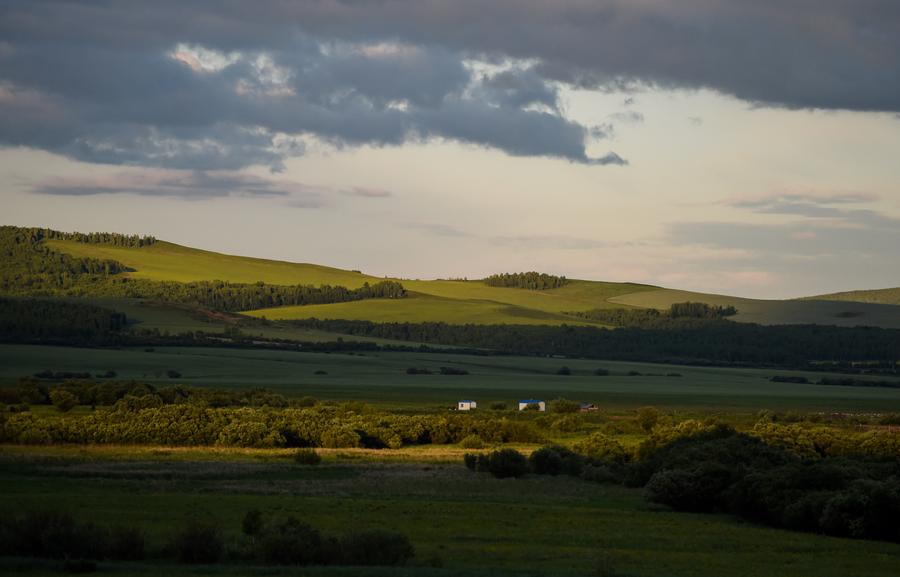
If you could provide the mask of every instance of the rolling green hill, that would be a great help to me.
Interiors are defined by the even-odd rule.
[[[846,326],[877,326],[887,328],[900,328],[900,306],[884,304],[814,300],[768,300],[752,299],[669,289],[657,289],[610,298],[611,303],[636,307],[665,309],[674,303],[690,301],[707,303],[711,305],[733,306],[738,310],[738,314],[729,318],[739,322],[748,322],[767,325],[782,324],[816,324]]]
[[[895,305],[900,305],[900,287],[882,289],[848,291],[808,297],[803,300],[843,301]]]
[[[821,324],[845,326],[867,325],[900,329],[900,289],[861,291],[794,300],[760,300],[669,289],[637,284],[574,280],[557,289],[537,290],[488,286],[480,281],[389,279],[400,281],[409,293],[406,299],[371,299],[339,303],[257,309],[245,314],[270,320],[316,318],[411,322],[431,321],[458,324],[593,324],[589,321],[565,313],[602,308],[668,308],[672,303],[689,301],[720,305],[734,305],[739,313],[732,320],[765,324]],[[356,288],[385,279],[356,272],[307,263],[295,263],[221,254],[160,241],[139,248],[54,239],[46,242],[50,248],[75,257],[116,260],[132,270],[124,275],[142,279],[180,281],[221,280],[238,283],[266,282],[275,285],[332,285]]]

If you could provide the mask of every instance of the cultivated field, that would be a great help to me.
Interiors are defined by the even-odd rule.
[[[119,379],[134,379],[162,385],[179,384],[216,387],[266,387],[292,397],[308,395],[323,399],[361,401],[389,409],[395,408],[439,410],[455,404],[459,398],[476,398],[485,408],[491,401],[511,404],[519,398],[567,398],[593,402],[604,408],[630,409],[646,405],[713,412],[775,410],[900,412],[900,388],[852,387],[769,382],[772,375],[801,375],[815,381],[828,374],[777,370],[677,366],[621,362],[531,357],[486,356],[428,353],[357,353],[351,354],[188,347],[158,347],[149,352],[142,349],[87,349],[25,345],[0,345],[0,383],[13,384],[17,378],[45,370],[101,373],[113,369]],[[405,374],[408,367],[438,370],[442,366],[464,369],[471,374],[459,376]],[[593,370],[604,367],[613,374],[595,377]],[[176,379],[166,377],[167,370],[176,370],[182,375]],[[564,365],[570,368],[572,375],[555,374]]]

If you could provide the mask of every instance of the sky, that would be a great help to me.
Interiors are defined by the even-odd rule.
[[[0,224],[145,234],[178,243],[227,253],[321,264],[404,278],[478,278],[492,273],[536,270],[576,278],[633,282],[759,298],[788,298],[845,290],[900,286],[900,4],[893,0],[492,0],[430,0],[86,1],[4,0],[0,10]]]

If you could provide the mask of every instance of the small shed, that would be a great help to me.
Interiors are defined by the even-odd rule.
[[[472,410],[477,408],[477,403],[473,400],[459,400],[458,403],[457,410],[462,411],[467,411]]]
[[[579,408],[580,412],[590,412],[597,411],[598,407],[593,403],[581,402]]]
[[[525,410],[532,406],[537,406],[537,411],[544,412],[546,409],[546,405],[545,401],[536,399],[522,399],[524,400],[519,400],[518,405],[520,411]]]

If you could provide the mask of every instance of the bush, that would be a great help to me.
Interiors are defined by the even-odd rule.
[[[616,463],[623,463],[628,460],[629,455],[621,444],[613,438],[599,432],[595,432],[585,439],[575,444],[574,449],[576,452],[593,460]]]
[[[650,501],[668,505],[679,511],[711,512],[721,508],[724,493],[734,481],[734,475],[731,469],[718,463],[705,462],[692,469],[677,469],[665,470],[654,474],[646,486],[646,497]]]
[[[636,420],[642,430],[649,433],[656,425],[659,421],[660,413],[655,407],[644,407],[637,410]]]
[[[251,537],[254,537],[260,534],[264,525],[263,517],[261,511],[255,509],[247,512],[243,518],[241,527],[242,533]]]
[[[288,517],[265,524],[257,534],[253,546],[254,557],[263,563],[279,565],[307,565],[315,563],[323,563],[329,560],[326,549],[326,541],[317,529],[293,517]]]
[[[462,439],[459,444],[461,448],[470,449],[481,449],[485,446],[484,442],[480,436],[476,434],[471,434]]]
[[[341,564],[363,566],[394,566],[403,565],[414,556],[414,548],[406,536],[398,533],[376,530],[369,531],[348,533],[340,541]]]
[[[576,413],[580,411],[580,403],[568,399],[560,398],[550,402],[550,411],[556,413]]]
[[[317,465],[321,462],[322,458],[314,449],[308,448],[300,448],[294,454],[294,461],[298,464],[312,466]]]
[[[572,372],[570,368],[566,366],[561,366],[556,372],[557,375],[562,375],[567,376],[572,374]]]
[[[583,467],[580,477],[586,481],[600,483],[621,483],[621,476],[616,473],[613,469],[605,465],[592,465],[588,464]]]
[[[524,455],[513,449],[500,449],[502,450],[494,451],[487,456],[487,470],[496,478],[521,477],[529,473],[530,468],[528,460]]]
[[[61,412],[68,412],[78,405],[78,398],[72,393],[63,389],[54,389],[50,394],[50,398],[53,405]]]
[[[169,545],[172,552],[179,562],[189,564],[207,564],[219,562],[225,549],[220,533],[215,526],[196,522],[192,522],[186,526],[173,536]]]
[[[503,411],[507,409],[507,405],[505,403],[501,402],[495,402],[490,404],[490,409],[496,411]]]
[[[481,455],[477,454],[470,453],[466,453],[463,457],[464,463],[467,469],[474,472],[478,470],[478,462]]]
[[[166,374],[168,378],[173,379],[181,378],[183,376],[182,375],[179,371],[172,369],[166,371]]]
[[[610,371],[608,369],[602,368],[598,368],[593,371],[594,376],[606,376],[610,375]]]
[[[145,538],[144,533],[141,529],[134,527],[118,526],[110,530],[107,555],[110,559],[126,561],[136,561],[144,559],[145,553]]]
[[[107,547],[107,534],[103,529],[91,523],[78,523],[67,513],[52,511],[30,512],[21,517],[5,517],[0,524],[0,551],[10,555],[56,559],[79,559],[98,560],[104,558]]]

